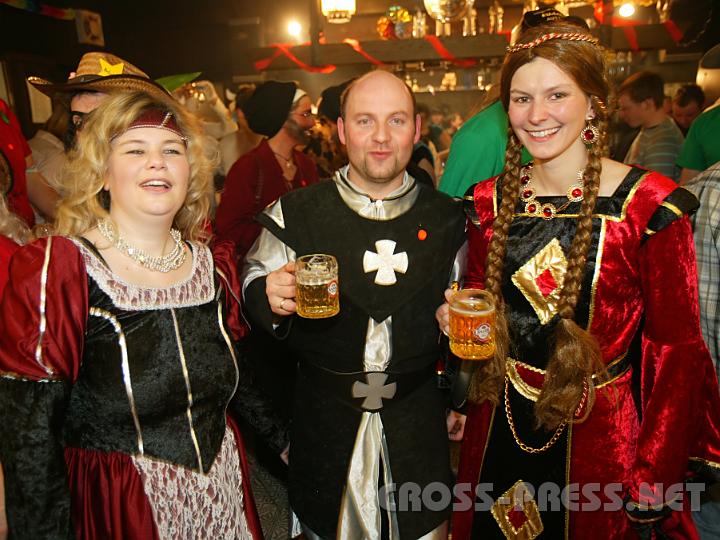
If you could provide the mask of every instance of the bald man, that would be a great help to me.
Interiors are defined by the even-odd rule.
[[[384,71],[374,71],[354,81],[343,93],[338,130],[340,140],[346,147],[350,164],[338,170],[332,180],[286,194],[259,217],[264,229],[249,254],[244,274],[244,294],[249,318],[287,341],[300,360],[290,447],[289,495],[292,508],[299,519],[305,536],[312,539],[446,538],[449,498],[437,494],[438,489],[448,496],[451,482],[445,421],[446,402],[436,386],[435,365],[440,355],[439,332],[433,314],[460,263],[458,254],[464,241],[464,220],[460,203],[417,182],[405,171],[421,129],[412,92],[400,79]],[[296,316],[294,258],[311,253],[334,254],[339,264],[340,314],[326,319],[306,319]]]

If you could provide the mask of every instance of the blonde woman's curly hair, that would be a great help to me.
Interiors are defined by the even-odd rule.
[[[207,155],[212,145],[206,144],[199,122],[178,103],[170,99],[160,100],[145,93],[135,92],[109,96],[100,107],[91,113],[78,136],[76,147],[71,153],[61,178],[63,198],[58,209],[55,233],[67,236],[81,235],[94,227],[99,220],[106,218],[112,201],[108,193],[103,190],[114,139],[123,133],[147,109],[157,109],[172,113],[180,130],[187,139],[187,156],[190,172],[187,194],[183,205],[175,216],[173,226],[180,230],[185,240],[205,242],[207,238],[206,227],[213,190],[213,173],[218,159],[217,155]]]
[[[0,235],[7,237],[19,244],[23,244],[31,240],[32,236],[30,231],[22,219],[8,209],[6,198],[0,194]]]

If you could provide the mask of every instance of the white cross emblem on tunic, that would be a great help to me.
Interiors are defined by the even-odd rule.
[[[352,386],[351,393],[354,398],[365,398],[361,407],[367,410],[377,410],[383,407],[383,399],[392,399],[395,395],[397,387],[397,383],[384,384],[388,377],[387,373],[379,372],[366,373],[366,378],[367,384],[357,380]]]
[[[377,253],[366,250],[363,259],[363,269],[367,273],[377,270],[377,273],[374,282],[379,285],[393,285],[397,282],[395,272],[406,273],[408,266],[408,258],[406,252],[394,254],[396,242],[388,239],[375,242]]]

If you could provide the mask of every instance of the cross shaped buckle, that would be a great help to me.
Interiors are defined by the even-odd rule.
[[[396,242],[392,240],[380,240],[375,242],[377,253],[366,250],[363,259],[363,269],[367,273],[377,270],[377,273],[374,282],[379,285],[393,285],[397,282],[395,272],[406,273],[408,266],[408,258],[406,252],[394,254]]]
[[[383,372],[371,372],[365,374],[367,383],[359,381],[354,382],[351,389],[352,398],[365,398],[361,406],[363,409],[372,411],[381,409],[383,406],[383,399],[391,399],[395,396],[398,385],[394,382],[386,385],[385,382],[388,378],[388,374]]]

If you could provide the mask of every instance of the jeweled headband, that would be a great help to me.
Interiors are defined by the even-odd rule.
[[[129,125],[125,131],[140,128],[156,128],[168,130],[180,137],[186,144],[187,138],[183,133],[178,125],[174,114],[170,111],[163,109],[154,107],[150,107],[142,111],[140,115]],[[114,139],[120,135],[120,133],[111,138]]]
[[[512,46],[508,46],[506,50],[510,54],[514,53],[521,50],[531,49],[545,42],[553,39],[557,39],[573,41],[584,41],[596,45],[600,42],[598,39],[585,33],[577,32],[565,32],[561,33],[551,33],[545,34],[528,43],[517,44]]]

